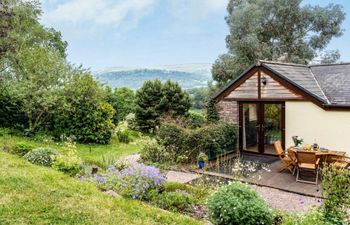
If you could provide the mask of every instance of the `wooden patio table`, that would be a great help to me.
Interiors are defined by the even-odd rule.
[[[323,162],[330,163],[335,163],[337,167],[343,168],[347,168],[348,166],[348,162],[345,161],[345,156],[346,152],[333,150],[320,150],[314,151],[306,150],[294,147],[291,147],[287,150],[289,151],[290,150],[295,152],[300,151],[314,152],[316,155],[316,157],[320,158],[321,166]]]

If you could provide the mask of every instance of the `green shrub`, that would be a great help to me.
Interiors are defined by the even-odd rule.
[[[12,153],[22,156],[23,156],[33,149],[33,146],[25,142],[18,142],[13,146]]]
[[[192,210],[194,203],[195,202],[193,197],[187,193],[185,192],[178,191],[176,192],[164,192],[158,195],[154,201],[157,206],[164,209],[175,212],[188,212]]]
[[[238,182],[235,182],[228,185],[222,187],[208,199],[208,206],[209,214],[214,224],[237,225],[258,225],[260,224],[269,225],[273,224],[274,218],[274,213],[271,207],[266,204],[262,198],[258,196],[256,192],[248,186]]]
[[[205,153],[211,159],[218,155],[228,151],[232,151],[236,149],[237,130],[235,125],[231,124],[226,124],[222,123],[216,124],[211,124],[200,128],[194,129],[186,129],[174,124],[164,123],[160,128],[158,134],[158,139],[160,144],[165,147],[168,152],[172,152],[172,154],[176,156],[172,159],[173,163],[175,158],[178,162],[178,159],[183,156],[186,156],[187,161],[196,162],[198,154],[201,152]]]
[[[131,135],[129,131],[127,130],[120,130],[116,132],[116,134],[118,138],[119,142],[124,143],[129,143],[131,140]]]
[[[168,151],[165,147],[158,144],[156,140],[148,140],[145,144],[141,150],[140,155],[141,159],[146,162],[157,163],[165,163],[169,162],[174,159],[175,156],[173,151]]]
[[[138,124],[137,123],[136,118],[134,113],[130,113],[125,117],[126,123],[127,121],[127,126],[130,130],[134,130],[135,131],[139,130]]]
[[[51,166],[54,160],[57,153],[56,151],[50,148],[45,147],[41,147],[32,150],[25,155],[24,156],[28,161],[34,164],[38,165],[47,166]]]
[[[169,123],[164,123],[160,128],[158,134],[158,140],[160,144],[169,150],[173,151],[176,155],[180,155],[185,153],[187,149],[185,147],[187,136],[188,135],[186,129],[183,128],[175,124]]]
[[[279,222],[278,224],[283,225],[332,225],[330,224],[325,224],[323,221],[323,216],[322,211],[317,208],[311,210],[306,213],[299,213],[283,214],[280,216],[281,220],[280,224]]]
[[[350,170],[346,169],[337,169],[334,165],[330,164],[323,167],[322,174],[322,184],[324,191],[323,193],[325,198],[324,203],[322,206],[324,217],[325,222],[331,224],[345,224],[345,219],[348,214],[347,210],[350,208]]]
[[[201,127],[205,125],[206,123],[206,119],[204,115],[200,113],[192,111],[189,111],[185,118],[185,123],[187,128],[191,128],[192,129]]]
[[[210,191],[208,187],[203,185],[198,184],[194,185],[184,184],[173,182],[166,182],[164,186],[164,190],[167,192],[184,191],[188,193],[194,198],[196,203],[203,203],[209,195],[210,193]]]
[[[74,79],[62,89],[62,94],[64,101],[60,102],[55,112],[54,121],[54,132],[56,139],[63,135],[68,136],[75,136],[77,141],[83,143],[95,143],[106,144],[110,142],[114,129],[113,118],[115,111],[111,105],[105,102],[104,97],[104,92],[96,81],[89,75],[83,75],[72,78]]]
[[[77,153],[76,147],[74,143],[66,142],[62,148],[60,150],[60,154],[56,157],[54,163],[53,161],[52,167],[57,170],[68,174],[72,176],[73,176],[80,172],[81,171],[83,162],[80,158]]]

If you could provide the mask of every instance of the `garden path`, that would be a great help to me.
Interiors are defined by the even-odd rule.
[[[192,181],[201,177],[202,176],[196,173],[183,172],[175,171],[168,171],[166,174],[167,181],[181,183],[188,183]]]
[[[132,154],[130,155],[129,155],[122,157],[118,160],[118,162],[122,162],[124,164],[130,164],[137,163],[140,159],[140,154]]]

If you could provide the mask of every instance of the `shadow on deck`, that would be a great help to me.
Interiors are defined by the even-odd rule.
[[[291,174],[290,172],[286,170],[282,172],[278,172],[282,165],[279,158],[273,156],[244,154],[241,158],[242,161],[249,162],[253,162],[257,167],[257,171],[253,173],[250,176],[239,179],[245,182],[256,185],[278,189],[284,191],[315,197],[322,197],[321,181],[319,180],[318,185],[296,182],[296,176]],[[212,162],[210,167],[206,171],[200,170],[196,170],[197,173],[205,174],[210,176],[214,176],[225,179],[229,179],[233,180],[236,178],[232,175],[232,171],[235,162],[234,157],[230,157],[229,161],[225,161],[226,165],[224,166],[219,165],[218,167],[219,163]],[[311,173],[303,172],[303,179],[312,180],[315,176]],[[232,166],[227,167],[228,164]],[[225,169],[221,168],[224,167]]]

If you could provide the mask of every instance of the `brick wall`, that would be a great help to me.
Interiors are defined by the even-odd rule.
[[[239,121],[239,116],[238,105],[236,101],[222,100],[221,101],[217,103],[217,109],[220,119],[222,122],[226,122],[233,123],[238,125]]]

